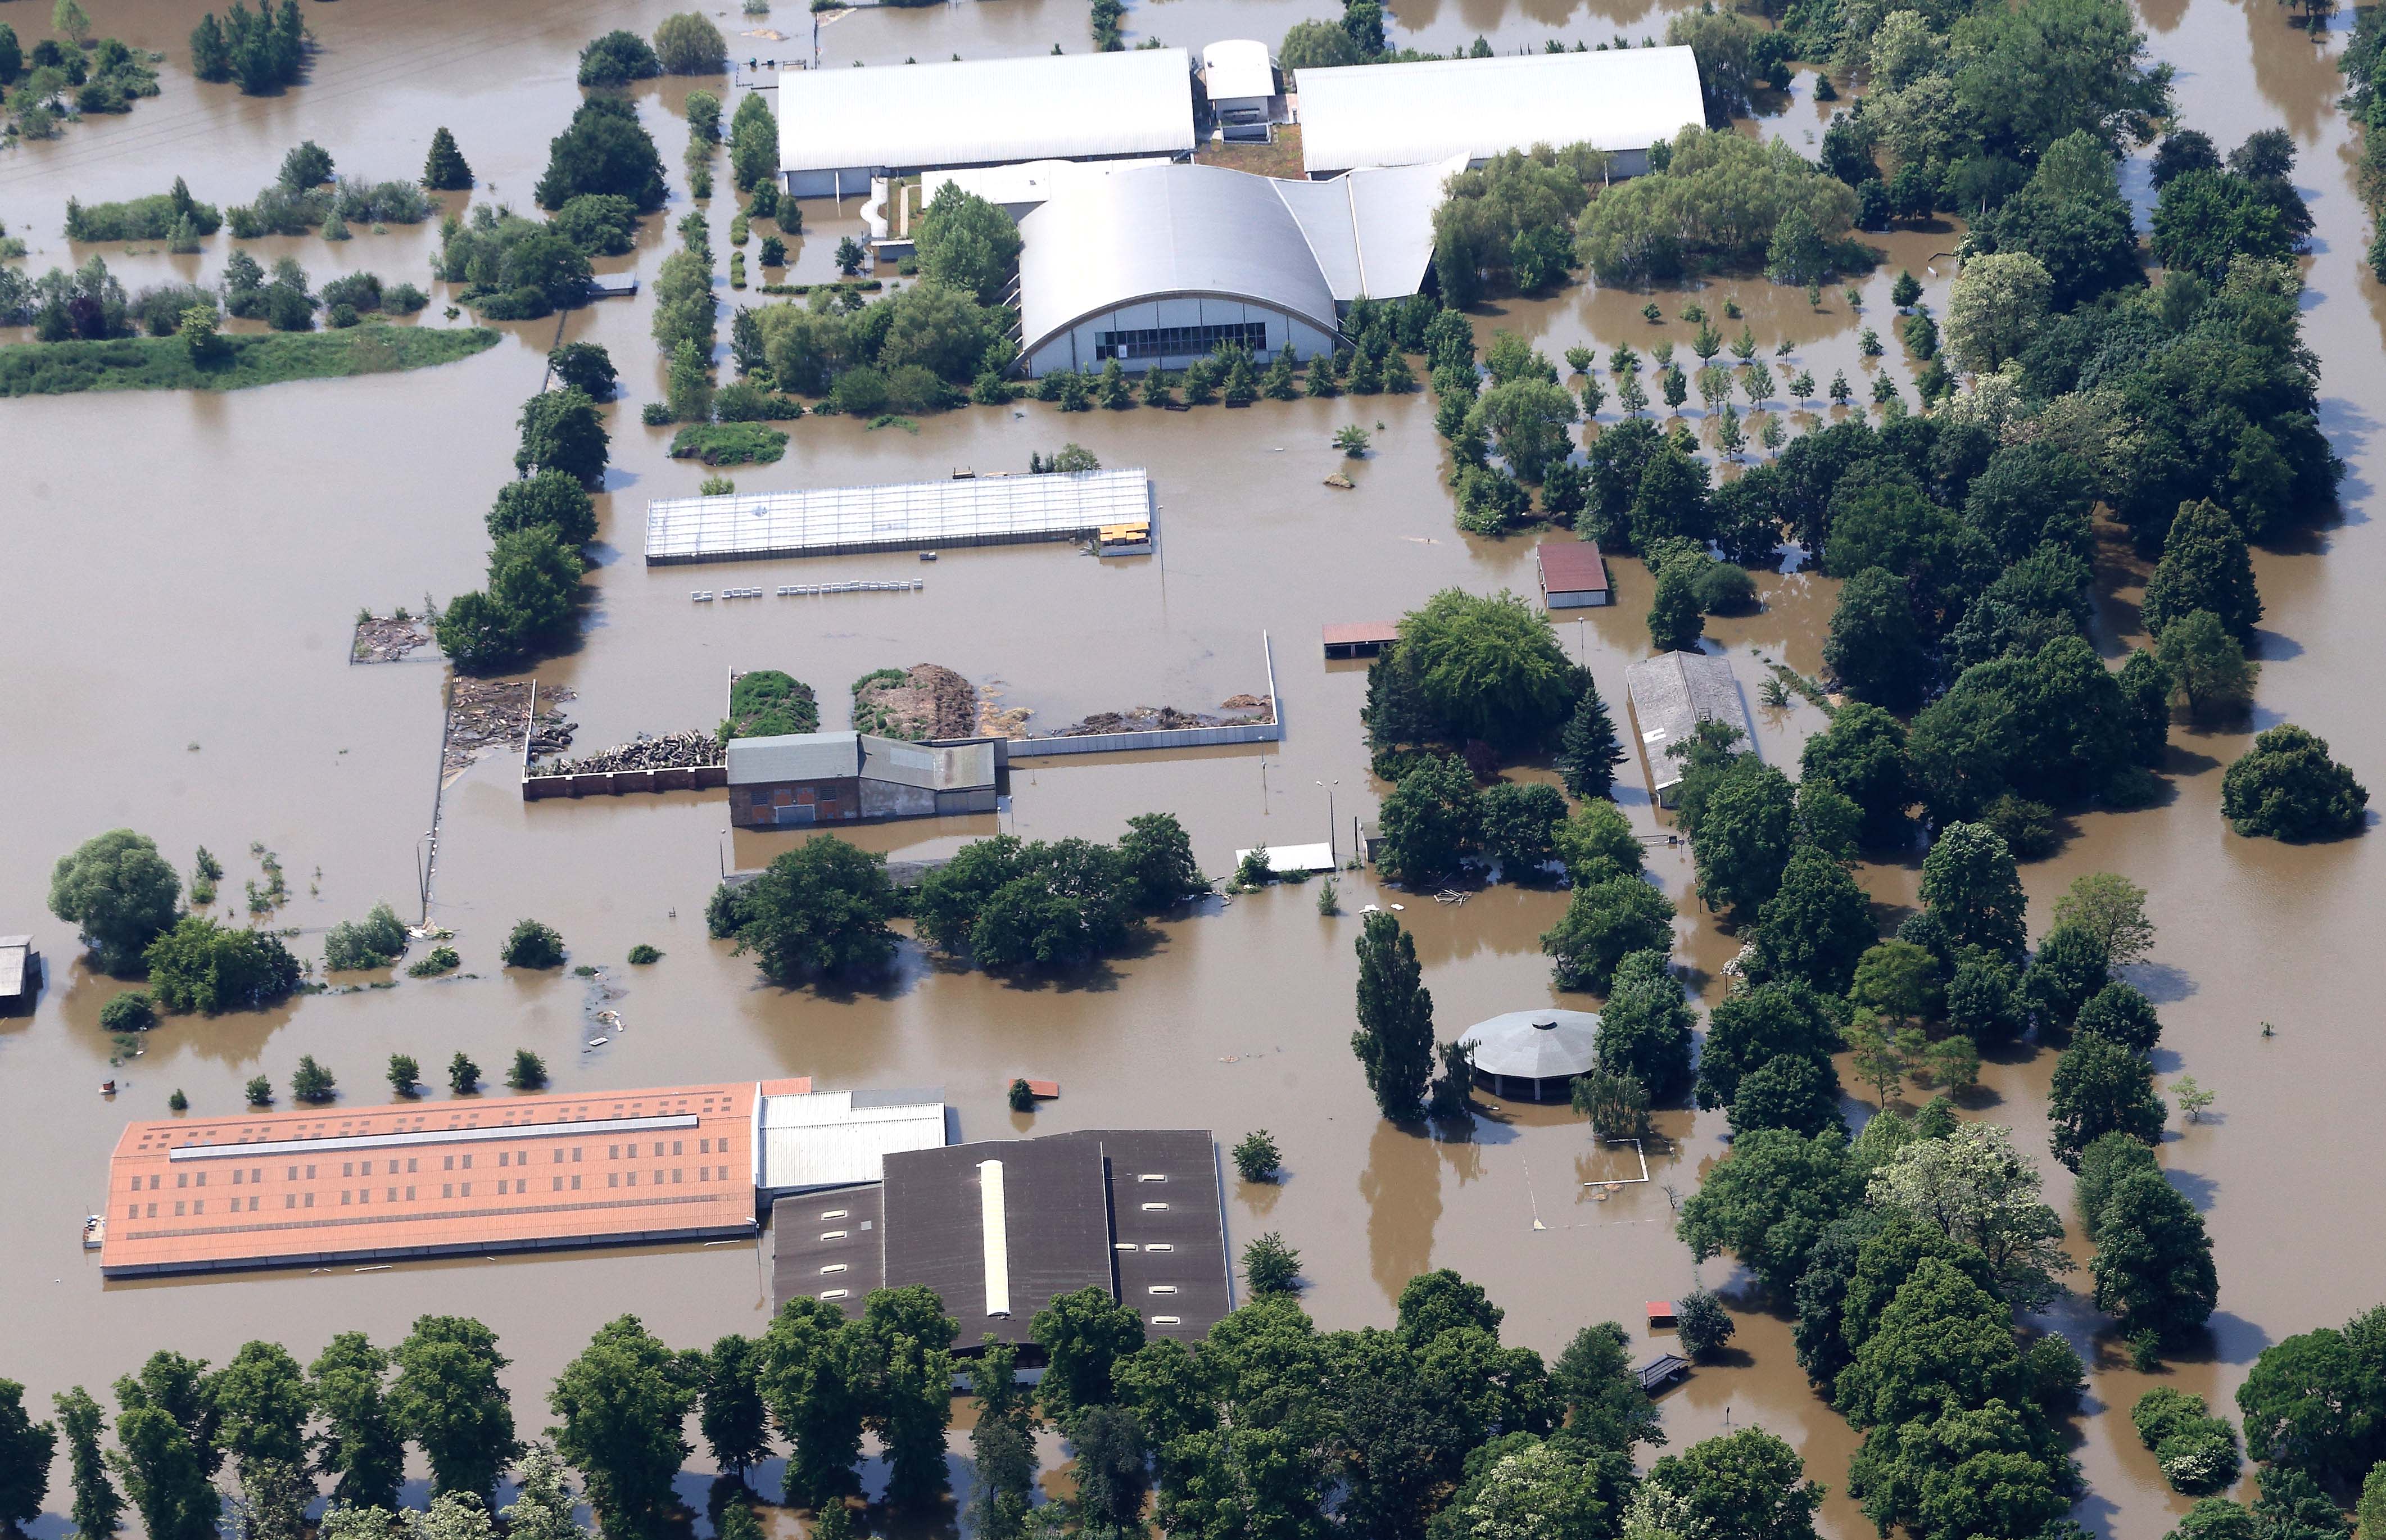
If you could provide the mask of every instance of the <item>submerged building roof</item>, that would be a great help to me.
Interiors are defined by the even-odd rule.
[[[1053,158],[1189,153],[1195,144],[1190,56],[1184,48],[1159,48],[858,69],[783,69],[778,77],[780,169],[796,173],[861,168],[916,169]]]
[[[1680,783],[1685,761],[1667,753],[1672,745],[1690,740],[1700,721],[1715,720],[1738,730],[1752,745],[1752,734],[1739,688],[1727,659],[1699,653],[1676,651],[1633,664],[1626,669],[1627,694],[1654,791],[1661,793]]]
[[[1642,150],[1705,119],[1696,62],[1688,46],[1301,69],[1298,80],[1304,166],[1312,176],[1367,167],[1403,166],[1463,156],[1473,162],[1539,144],[1559,147],[1584,142],[1604,151]]]
[[[1149,476],[1141,467],[1068,473],[956,478],[932,482],[855,487],[824,487],[658,500],[648,503],[646,557],[648,566],[1091,537],[1103,526],[1150,519],[1152,507]]]
[[[886,1156],[899,1152],[941,1147],[946,1144],[946,1108],[938,1090],[813,1092],[763,1096],[760,1110],[756,1187],[764,1195],[781,1195],[881,1181]]]
[[[1083,319],[1125,305],[1179,295],[1223,295],[1265,304],[1332,333],[1339,306],[1363,296],[1397,299],[1417,293],[1432,257],[1432,214],[1454,164],[1365,173],[1322,183],[1267,178],[1210,166],[1174,164],[1053,178],[1047,199],[1022,219],[1021,302],[1025,355]]]
[[[1459,1040],[1475,1047],[1474,1066],[1479,1072],[1537,1080],[1588,1073],[1594,1065],[1594,1037],[1601,1019],[1597,1013],[1546,1008],[1505,1013],[1475,1024]]]
[[[731,739],[725,753],[727,783],[733,786],[859,778],[939,791],[990,787],[997,783],[993,746],[986,743],[944,746],[923,745],[848,731]]]

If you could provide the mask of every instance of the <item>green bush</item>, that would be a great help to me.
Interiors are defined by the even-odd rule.
[[[734,738],[807,733],[819,731],[820,716],[813,687],[779,670],[760,670],[739,675],[731,688],[730,717],[720,725],[719,739],[724,743]]]
[[[124,1033],[144,1031],[155,1025],[157,1018],[154,1003],[147,992],[134,990],[121,992],[110,998],[100,1009],[99,1024],[110,1033]]]
[[[507,1078],[509,1088],[522,1092],[536,1091],[547,1086],[549,1075],[542,1058],[526,1048],[517,1050]]]
[[[158,1007],[168,1011],[213,1014],[231,1009],[257,1008],[287,996],[299,985],[304,969],[278,937],[249,929],[222,927],[206,917],[190,915],[152,943],[144,954],[150,975],[150,990]]]
[[[534,920],[518,920],[508,938],[501,953],[502,961],[509,967],[537,970],[559,968],[564,963],[566,954],[563,940],[556,930]]]
[[[388,967],[406,952],[408,938],[404,924],[385,902],[374,905],[364,920],[334,924],[326,938],[325,960],[328,970],[342,971]]]
[[[709,466],[775,462],[783,457],[788,435],[784,432],[750,422],[695,423],[683,427],[674,437],[669,452],[672,458],[696,458]]]
[[[772,393],[749,381],[735,381],[720,388],[714,398],[714,414],[722,423],[789,420],[800,418],[805,412],[801,403],[789,397]]]
[[[293,381],[400,371],[450,363],[494,346],[500,337],[495,330],[371,326],[344,332],[223,335],[205,361],[195,359],[188,344],[178,336],[0,345],[0,397],[129,390],[230,390]]]
[[[173,234],[177,221],[187,217],[196,235],[213,235],[222,226],[223,217],[217,206],[196,202],[178,177],[174,191],[120,202],[85,206],[70,196],[67,203],[65,231],[70,240],[87,243],[108,243],[166,239]]]
[[[460,966],[460,958],[454,949],[443,945],[435,947],[424,958],[408,968],[408,976],[417,978],[433,977],[453,971]]]
[[[634,966],[649,965],[659,960],[664,955],[657,948],[646,943],[632,946],[627,955],[627,962]]]

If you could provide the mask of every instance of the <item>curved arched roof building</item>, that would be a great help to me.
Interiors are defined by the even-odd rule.
[[[1476,1079],[1499,1095],[1535,1101],[1567,1098],[1572,1080],[1591,1070],[1595,1062],[1595,1037],[1601,1019],[1596,1013],[1546,1008],[1505,1013],[1475,1024],[1459,1040],[1472,1047]]]
[[[1198,164],[1073,168],[1056,180],[1050,196],[1021,219],[1020,297],[1023,368],[1032,377],[1059,369],[1098,369],[1115,357],[1131,369],[1179,369],[1224,344],[1247,345],[1262,363],[1287,349],[1299,360],[1333,348],[1340,310],[1363,294],[1390,300],[1416,293],[1431,262],[1431,215],[1452,167],[1423,166],[1359,173],[1327,182],[1287,182]]]

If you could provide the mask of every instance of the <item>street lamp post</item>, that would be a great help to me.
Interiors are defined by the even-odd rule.
[[[1338,865],[1338,852],[1334,808],[1335,788],[1338,787],[1338,780],[1328,782],[1321,780],[1314,783],[1328,791],[1329,813],[1328,821],[1329,842],[1329,858]]]
[[[720,831],[716,840],[716,851],[719,863],[721,879],[725,882],[727,870],[726,865],[725,847],[721,841],[731,834],[731,831],[727,829]]]

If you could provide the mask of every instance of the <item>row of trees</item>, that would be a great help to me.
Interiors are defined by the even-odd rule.
[[[707,911],[710,933],[753,953],[766,978],[788,985],[820,975],[868,975],[885,967],[898,941],[887,921],[908,912],[923,942],[991,970],[1069,968],[1114,953],[1131,941],[1145,916],[1208,889],[1183,828],[1171,814],[1137,815],[1115,845],[1074,838],[1049,843],[1000,835],[971,843],[912,890],[898,893],[887,876],[885,858],[828,834],[779,855],[751,883],[720,888]]]
[[[468,671],[496,668],[567,641],[576,622],[586,563],[579,549],[595,537],[596,522],[589,489],[602,485],[610,443],[593,398],[580,386],[566,382],[528,398],[518,419],[522,438],[515,467],[523,479],[502,489],[486,520],[493,540],[485,587],[458,595],[434,617],[434,633],[441,648],[458,668]],[[575,357],[571,364],[588,384],[610,378],[610,362]]]
[[[821,1534],[847,1533],[864,1434],[882,1440],[890,1466],[886,1501],[902,1508],[942,1498],[958,1328],[931,1290],[914,1286],[873,1292],[856,1319],[809,1297],[789,1301],[759,1338],[727,1335],[708,1348],[672,1351],[632,1315],[606,1323],[548,1389],[549,1443],[524,1443],[500,1376],[509,1364],[489,1329],[470,1318],[425,1315],[394,1349],[343,1333],[308,1366],[272,1342],[249,1342],[220,1370],[164,1349],[116,1384],[115,1449],[103,1407],[80,1386],[57,1397],[57,1421],[33,1421],[18,1383],[0,1381],[0,1521],[26,1523],[41,1513],[59,1433],[65,1434],[76,1530],[94,1540],[119,1533],[130,1506],[154,1540],[208,1540],[224,1513],[214,1478],[228,1461],[243,1531],[262,1540],[299,1540],[320,1477],[333,1484],[320,1532],[341,1540],[436,1535],[487,1540],[496,1485],[513,1469],[520,1496],[496,1517],[531,1540],[575,1540],[571,1466],[606,1535],[657,1535],[681,1521],[672,1483],[692,1450],[681,1429],[692,1412],[713,1462],[735,1481],[785,1442],[789,1499],[820,1511]],[[1821,1495],[1788,1446],[1757,1428],[1706,1441],[1636,1473],[1633,1451],[1666,1440],[1628,1365],[1626,1333],[1612,1321],[1583,1329],[1553,1364],[1500,1341],[1501,1311],[1479,1288],[1446,1270],[1410,1280],[1391,1330],[1320,1333],[1289,1294],[1268,1288],[1195,1345],[1148,1340],[1141,1318],[1097,1287],[1058,1296],[1034,1317],[1028,1335],[1050,1365],[1032,1392],[1016,1383],[1017,1348],[990,1339],[966,1365],[976,1396],[974,1532],[994,1540],[1027,1534],[1039,1426],[1060,1430],[1075,1447],[1075,1493],[1038,1516],[1042,1534],[1143,1534],[1147,1500],[1166,1532],[1318,1534],[1336,1521],[1386,1540],[1483,1540],[1519,1534],[1591,1540],[1696,1517],[1714,1533],[1807,1540]],[[408,1447],[420,1448],[433,1471],[429,1514],[396,1511]],[[753,1521],[723,1511],[724,1534]]]

